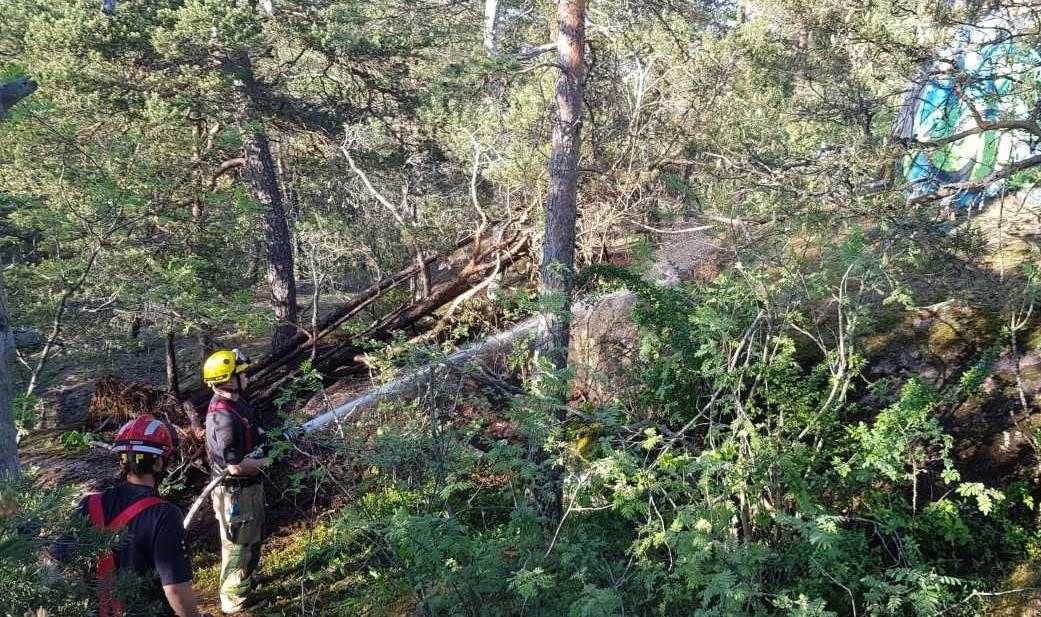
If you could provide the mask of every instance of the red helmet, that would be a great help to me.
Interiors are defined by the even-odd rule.
[[[141,415],[127,423],[117,432],[112,450],[124,454],[131,452],[161,456],[165,460],[169,460],[175,449],[177,437],[175,430],[166,423],[149,415]]]

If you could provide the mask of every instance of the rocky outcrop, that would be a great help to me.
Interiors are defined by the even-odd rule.
[[[28,76],[26,75],[0,85],[0,119],[3,119],[11,108],[22,99],[36,91],[38,84]]]

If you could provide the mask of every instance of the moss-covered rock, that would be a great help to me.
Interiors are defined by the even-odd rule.
[[[1008,577],[1003,588],[1010,590],[1015,590],[1019,589],[1027,591],[999,596],[990,609],[989,614],[995,617],[1036,617],[1041,615],[1041,596],[1035,590],[1041,582],[1041,574],[1036,563],[1023,563],[1016,566]]]

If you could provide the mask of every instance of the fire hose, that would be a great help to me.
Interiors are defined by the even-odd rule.
[[[288,429],[282,433],[281,439],[290,443],[303,436],[313,432],[335,420],[347,418],[355,411],[369,402],[363,398],[355,399],[345,404],[333,409],[302,424]],[[183,525],[184,529],[188,529],[202,505],[217,486],[229,477],[229,472],[225,469],[211,479],[189,509],[184,519]],[[263,447],[258,447],[247,456],[254,458],[262,458],[265,454]]]
[[[331,422],[348,417],[360,408],[376,405],[386,397],[400,395],[402,391],[419,383],[435,379],[440,365],[432,364],[414,371],[333,409],[283,433],[282,438],[290,442],[302,436],[313,432]],[[545,335],[544,320],[537,316],[521,322],[507,330],[486,338],[464,349],[457,351],[446,358],[442,365],[462,365],[478,355],[501,351],[514,346],[518,341],[535,339]],[[188,529],[202,503],[228,475],[226,471],[213,478],[190,508],[184,520],[184,527]],[[632,292],[621,290],[604,297],[622,297]],[[256,458],[262,457],[264,453],[257,453]],[[588,307],[580,310],[590,311]]]

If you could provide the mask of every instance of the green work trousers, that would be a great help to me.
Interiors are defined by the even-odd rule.
[[[264,496],[262,483],[245,486],[226,484],[219,485],[212,493],[212,501],[220,529],[222,554],[220,589],[221,610],[225,613],[235,613],[244,609],[253,586],[253,576],[259,562],[264,519]]]

